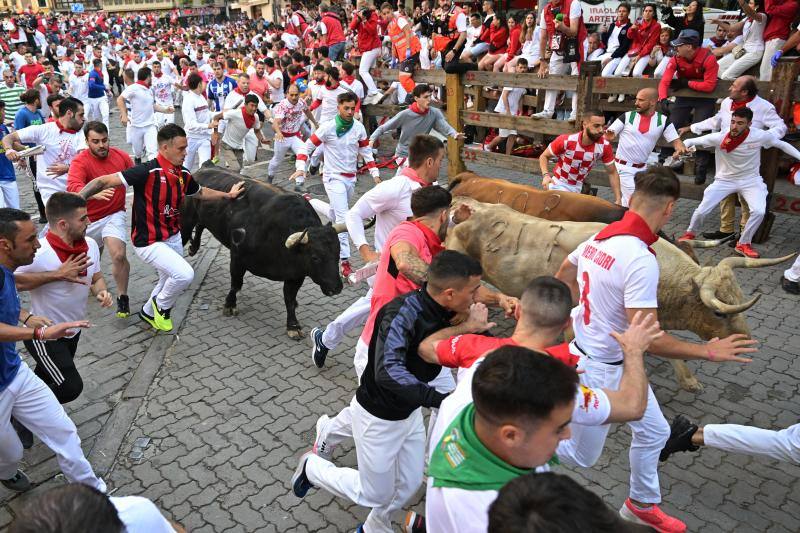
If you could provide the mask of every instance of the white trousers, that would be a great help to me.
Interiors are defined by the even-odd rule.
[[[174,113],[169,114],[165,113],[155,112],[154,115],[155,125],[158,130],[165,125],[175,122],[174,117]]]
[[[656,67],[654,71],[653,78],[658,79],[662,78],[668,64],[671,58],[671,56],[664,55]]]
[[[16,180],[0,180],[0,207],[6,207],[19,209],[19,192]]]
[[[428,37],[419,37],[421,49],[420,52],[420,64],[421,68],[427,70],[431,69],[430,50],[431,42]]]
[[[99,120],[109,127],[109,106],[107,97],[104,96],[99,98],[88,98],[88,107],[86,110],[86,121]]]
[[[359,73],[367,89],[367,96],[375,94],[379,91],[370,73],[370,69],[374,66],[381,53],[381,47],[362,53],[359,68]]]
[[[731,194],[736,193],[740,194],[747,203],[750,209],[750,215],[738,241],[743,244],[751,244],[753,235],[763,220],[766,210],[767,188],[761,177],[757,177],[749,180],[734,180],[716,179],[705,189],[702,201],[692,215],[688,231],[696,233],[702,228],[704,218],[717,207],[722,200]]]
[[[9,479],[13,477],[23,456],[23,447],[10,421],[11,415],[27,428],[55,453],[60,468],[69,482],[87,484],[105,493],[106,485],[102,479],[98,478],[83,453],[76,426],[66,413],[49,387],[29,369],[26,363],[22,362],[17,374],[8,387],[0,393],[0,479]]]
[[[288,151],[290,150],[296,155],[302,150],[305,144],[300,137],[296,136],[285,137],[283,141],[273,140],[273,156],[269,163],[268,170],[268,175],[273,176],[277,168],[282,161]],[[298,184],[304,182],[304,178],[300,176],[297,180]]]
[[[800,256],[799,254],[791,267],[785,271],[784,270],[784,275],[788,280],[796,282],[800,282]]]
[[[644,167],[638,168],[627,165],[623,165],[616,161],[616,166],[620,179],[622,201],[622,205],[628,208],[630,199],[635,189],[634,177],[639,172],[646,169]]]
[[[245,136],[244,141],[244,162],[247,164],[254,162],[256,160],[258,145],[259,143],[254,131],[250,129]]]
[[[306,464],[306,474],[312,484],[342,498],[346,498],[360,506],[372,508],[364,524],[364,530],[370,533],[393,533],[392,514],[404,507],[422,484],[424,467],[424,455],[426,438],[421,409],[416,409],[406,420],[394,421],[383,420],[370,414],[353,398],[350,405],[353,433],[357,455],[358,469],[336,467],[333,463],[314,455],[310,456]]]
[[[339,345],[347,333],[358,326],[364,326],[369,315],[370,309],[370,303],[372,295],[372,288],[370,288],[365,295],[358,298],[331,322],[326,326],[322,336],[322,343],[329,349],[333,349]]]
[[[800,424],[793,425],[786,429],[777,431],[733,424],[709,424],[703,427],[703,436],[705,445],[727,451],[763,457],[800,464]]]
[[[786,41],[782,39],[772,39],[765,42],[765,47],[761,61],[759,79],[762,81],[771,81],[772,71],[771,60],[775,53],[782,48]]]
[[[618,66],[621,62],[623,58],[621,57],[615,58],[611,58],[611,54],[605,54],[600,57],[601,62],[608,58],[608,61],[602,69],[601,74],[604,77],[613,77]]]
[[[354,191],[356,179],[334,174],[332,175],[323,176],[323,181],[326,192],[328,196],[330,207],[328,218],[335,223],[344,223],[346,214],[349,208],[349,203]],[[350,251],[349,240],[347,232],[343,232],[338,235],[340,246],[340,259],[344,260],[350,258]]]
[[[134,152],[134,156],[145,161],[155,158],[158,152],[157,139],[157,129],[155,125],[151,125],[142,127],[131,125],[129,136],[129,141],[132,146]]]
[[[633,433],[629,456],[631,470],[630,477],[630,498],[646,503],[660,503],[661,497],[657,468],[660,453],[670,434],[670,427],[663,415],[651,387],[648,385],[647,407],[644,416],[638,421],[627,423]],[[595,464],[601,455],[610,425],[588,426],[573,423],[571,427],[572,435],[570,439],[560,443],[556,453],[560,460],[576,466],[589,467]],[[618,390],[623,371],[623,365],[610,365],[590,360],[583,356],[578,366],[586,371],[579,376],[581,383],[588,387]]]
[[[205,162],[211,159],[211,143],[210,138],[198,138],[188,137],[188,145],[184,165],[190,172],[194,171],[194,165],[196,161],[198,168]]]
[[[640,58],[631,68],[631,63],[634,58],[626,54],[621,60],[614,73],[614,76],[619,77],[623,77],[629,74],[633,77],[641,77],[649,62],[649,57]]]
[[[154,297],[159,309],[171,309],[178,298],[193,281],[194,273],[193,268],[183,257],[183,249],[180,232],[165,241],[156,243],[143,247],[134,247],[135,254],[143,261],[156,269],[159,276],[158,281],[144,307],[144,312],[153,317],[152,301]]]
[[[554,53],[551,56],[549,64],[549,73],[553,75],[563,75],[569,73],[573,75],[578,75],[578,68],[577,63],[564,63],[562,56]],[[559,91],[547,90],[545,96],[545,102],[543,107],[543,111],[554,113],[557,99]],[[572,113],[575,112],[577,105],[577,92],[572,94]]]
[[[718,60],[719,70],[719,78],[725,80],[733,80],[740,76],[746,71],[755,65],[760,63],[764,54],[763,50],[748,52],[736,60],[731,53]]]
[[[124,244],[126,241],[127,229],[128,225],[127,222],[126,211],[122,210],[111,214],[103,218],[90,223],[86,231],[86,236],[93,238],[102,249],[105,238],[115,238],[119,240]]]
[[[548,187],[548,190],[556,190],[569,192],[580,193],[582,189],[582,182],[574,185],[554,177]]]

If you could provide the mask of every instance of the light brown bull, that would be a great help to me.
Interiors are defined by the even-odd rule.
[[[589,195],[559,191],[546,191],[530,186],[513,183],[506,180],[482,177],[470,172],[464,172],[455,176],[450,182],[450,192],[455,196],[467,196],[479,201],[494,204],[505,204],[522,213],[544,219],[557,221],[598,222],[608,223],[621,219],[625,212],[625,208],[602,199]]]
[[[470,198],[459,197],[454,199],[454,206],[467,203],[473,211],[471,216],[450,230],[446,243],[447,248],[465,253],[479,260],[484,270],[484,278],[506,294],[519,296],[528,282],[538,276],[555,274],[566,256],[605,225],[597,223],[549,221],[521,214],[505,205],[494,205],[478,202]],[[654,245],[660,269],[658,294],[660,323],[665,330],[690,330],[706,341],[715,337],[722,338],[734,333],[751,334],[742,313],[757,302],[760,293],[746,301],[734,275],[734,268],[771,266],[790,259],[793,255],[772,259],[751,259],[732,257],[724,259],[714,266],[700,266],[685,253],[666,240],[660,238]],[[679,385],[686,390],[698,390],[702,387],[683,361],[672,359]]]

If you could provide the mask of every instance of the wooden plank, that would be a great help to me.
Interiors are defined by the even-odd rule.
[[[393,116],[407,107],[405,106],[382,104],[372,104],[362,106],[362,113],[366,115],[375,116]]]
[[[464,123],[462,119],[462,111],[464,104],[464,87],[458,74],[447,74],[446,89],[446,99],[451,104],[447,106],[446,116],[449,122],[457,132],[464,132]],[[463,138],[456,139],[449,137],[447,143],[448,171],[448,176],[454,176],[466,170],[464,163],[461,157],[461,150],[464,144]]]
[[[634,95],[640,90],[646,88],[657,88],[660,81],[659,79],[646,78],[596,77],[594,80],[593,91],[599,94],[621,94]],[[727,80],[718,80],[717,89],[711,93],[700,93],[689,89],[685,89],[678,91],[670,91],[670,95],[695,97],[716,98],[714,99],[728,97],[728,88],[732,82]],[[770,92],[773,85],[769,82],[757,82],[761,96],[766,98]]]
[[[515,129],[521,132],[539,133],[546,135],[560,135],[566,133],[572,133],[577,131],[575,124],[570,122],[551,119],[535,119],[530,117],[514,116],[495,113],[468,110],[464,110],[459,113],[464,124],[477,126],[510,129]]]
[[[500,177],[503,169],[527,173],[538,172],[538,159],[532,158],[526,158],[491,152],[464,147],[461,152],[463,160],[467,163],[473,164],[488,165],[497,169],[497,175],[492,177]]]
[[[576,109],[573,110],[576,116],[576,124],[581,124],[586,114],[590,112],[595,108],[597,97],[593,91],[593,81],[594,77],[600,74],[600,63],[595,61],[582,64],[577,87],[577,96]]]
[[[469,85],[496,86],[501,87],[508,86],[523,87],[533,89],[564,90],[574,91],[577,87],[578,81],[578,76],[549,76],[546,78],[539,78],[537,74],[531,73],[520,74],[516,73],[502,73],[482,71],[471,71],[464,74],[464,84]]]
[[[425,83],[440,86],[445,84],[445,74],[443,70],[427,70],[419,69],[415,70],[413,78],[418,83]],[[395,69],[383,69],[374,68],[370,72],[374,79],[390,82],[397,81],[399,76],[399,70]]]

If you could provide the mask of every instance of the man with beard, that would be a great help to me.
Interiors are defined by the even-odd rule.
[[[112,262],[112,275],[115,281],[118,294],[117,301],[117,317],[124,318],[130,315],[128,295],[128,286],[130,266],[126,256],[126,241],[127,221],[125,207],[125,188],[118,187],[105,191],[87,202],[88,215],[90,223],[86,233],[102,248],[107,246]],[[122,150],[109,146],[108,128],[98,120],[87,123],[84,131],[88,150],[84,150],[77,155],[71,164],[67,180],[67,191],[77,193],[94,178],[122,171],[134,166],[130,156]]]
[[[247,73],[242,73],[238,75],[237,86],[224,98],[223,110],[237,109],[242,107],[245,102],[245,97],[249,94],[256,95],[259,99],[257,109],[259,113],[259,119],[261,119],[267,111],[266,105],[263,101],[262,97],[251,90],[250,82],[251,78]],[[256,160],[258,141],[253,131],[249,131],[245,136],[244,155],[244,162],[249,163]]]
[[[300,92],[297,84],[291,84],[287,90],[286,97],[273,108],[273,121],[272,126],[275,132],[274,141],[274,154],[269,164],[268,171],[268,181],[272,184],[275,170],[289,149],[297,156],[303,149],[301,130],[305,117],[317,129],[319,125],[314,118],[305,101],[300,99]],[[295,190],[301,190],[303,186],[303,180],[298,177],[295,186]]]
[[[560,135],[546,148],[539,158],[543,189],[580,193],[586,176],[593,166],[596,159],[601,159],[608,171],[610,185],[614,195],[615,203],[621,203],[620,180],[614,162],[614,156],[611,145],[604,137],[604,129],[605,121],[603,113],[599,111],[590,111],[583,116],[583,129],[577,133]],[[549,158],[558,158],[552,174],[549,170]]]
[[[675,150],[681,150],[683,144],[675,128],[666,116],[656,111],[658,92],[652,88],[640,90],[636,95],[635,104],[635,111],[631,111],[617,118],[608,129],[606,133],[606,140],[611,141],[620,138],[614,160],[619,166],[619,171],[622,200],[622,205],[627,207],[635,188],[634,181],[635,174],[645,168],[648,158],[653,151],[659,139],[663,137],[666,141],[672,143]]]
[[[160,61],[157,60],[152,62],[152,76],[150,86],[156,104],[165,108],[174,108],[174,101],[173,92],[176,85],[176,79],[172,74],[167,72]],[[164,113],[155,111],[154,118],[156,129],[160,129],[163,126],[169,123],[174,123],[174,112],[170,113]]]
[[[66,190],[67,176],[71,162],[78,152],[86,147],[83,136],[76,134],[84,125],[84,106],[79,100],[70,97],[63,100],[59,106],[60,116],[56,121],[38,125],[33,125],[14,132],[2,139],[8,159],[13,162],[19,159],[19,154],[13,147],[18,143],[31,143],[45,147],[43,153],[37,156],[36,181],[45,205],[52,194]]]
[[[18,290],[30,292],[31,312],[36,316],[45,316],[57,322],[73,322],[87,319],[87,298],[90,290],[102,307],[110,307],[113,301],[100,269],[100,254],[98,245],[92,238],[86,239],[86,232],[89,222],[85,200],[77,194],[57,191],[48,201],[46,207],[50,226],[46,234],[39,240],[41,248],[31,264],[19,267],[14,274]],[[48,385],[60,403],[64,404],[74,400],[82,393],[83,383],[74,361],[81,332],[72,332],[62,338],[51,340],[24,340],[25,346],[36,362],[34,373]]]

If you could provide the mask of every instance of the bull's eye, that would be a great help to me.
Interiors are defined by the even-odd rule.
[[[718,311],[714,311],[714,314],[719,318],[724,319],[728,317],[728,315],[724,313],[722,313]]]

